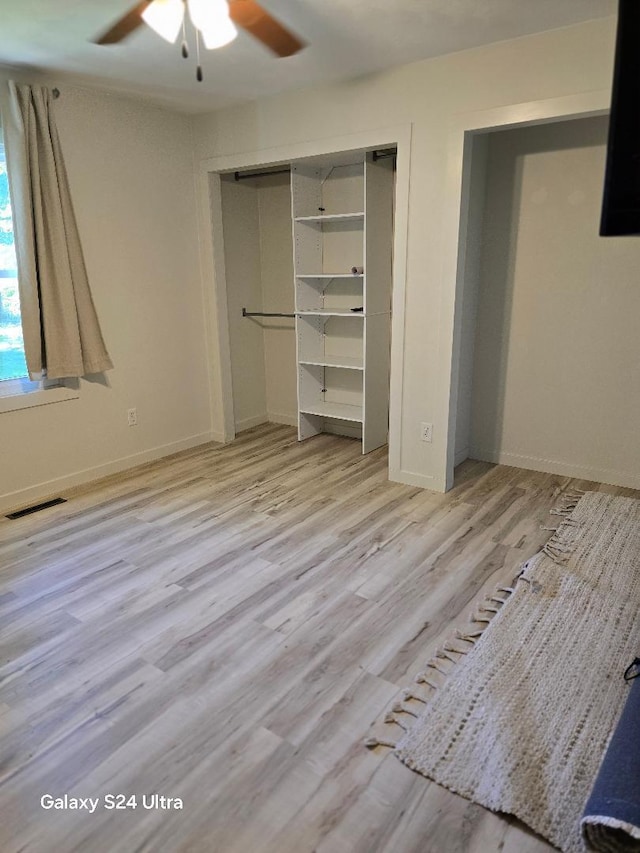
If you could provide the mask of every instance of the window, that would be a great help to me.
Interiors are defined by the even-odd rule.
[[[25,358],[21,320],[13,229],[4,146],[0,143],[0,382],[28,378],[28,373]]]

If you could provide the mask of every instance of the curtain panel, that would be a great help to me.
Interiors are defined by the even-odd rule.
[[[49,92],[47,88],[9,82],[3,110],[2,121],[14,226],[22,323],[27,365],[31,379],[79,377],[111,369],[113,365],[106,349],[92,298]]]

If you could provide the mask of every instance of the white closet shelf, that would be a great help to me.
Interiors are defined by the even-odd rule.
[[[336,274],[326,274],[297,274],[295,278],[309,280],[321,280],[344,279],[363,279],[365,275],[361,274],[344,273]]]
[[[353,221],[364,220],[364,211],[359,211],[357,212],[353,212],[337,214],[326,214],[310,216],[303,216],[295,217],[296,222],[312,224],[326,222]]]
[[[301,413],[362,423],[364,419],[363,414],[363,407],[361,406],[332,402],[319,402],[312,404],[301,404],[300,409]]]
[[[326,355],[318,358],[300,358],[299,363],[303,365],[319,366],[357,370],[364,370],[363,357],[333,356]]]
[[[333,432],[360,433],[363,454],[387,443],[388,429],[388,393],[392,251],[393,235],[393,173],[391,160],[374,160],[373,153],[363,152],[345,157],[311,158],[292,164],[291,191],[293,222],[293,276],[297,353],[298,437],[301,441],[328,430],[332,421],[343,424]]]

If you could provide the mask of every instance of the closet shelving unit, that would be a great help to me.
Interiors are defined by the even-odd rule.
[[[292,167],[292,199],[298,387],[298,436],[301,441],[324,431],[361,435],[363,454],[387,443],[392,242],[393,174],[391,160],[375,160],[371,154],[361,154],[358,159],[297,161]]]

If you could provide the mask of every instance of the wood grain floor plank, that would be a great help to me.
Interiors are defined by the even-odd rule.
[[[14,522],[0,518],[0,794],[8,819],[0,822],[2,853],[134,853],[495,853],[540,853],[551,848],[513,820],[490,814],[408,770],[385,749],[365,750],[362,740],[379,724],[388,705],[484,596],[510,580],[549,536],[549,512],[562,494],[577,486],[637,495],[630,491],[469,460],[458,468],[454,490],[441,495],[388,481],[385,449],[363,456],[356,441],[326,434],[300,444],[290,426],[264,425],[240,434],[231,445],[207,444],[67,492],[68,502]],[[55,812],[39,808],[41,794],[103,797],[108,791],[184,797],[183,811]]]

